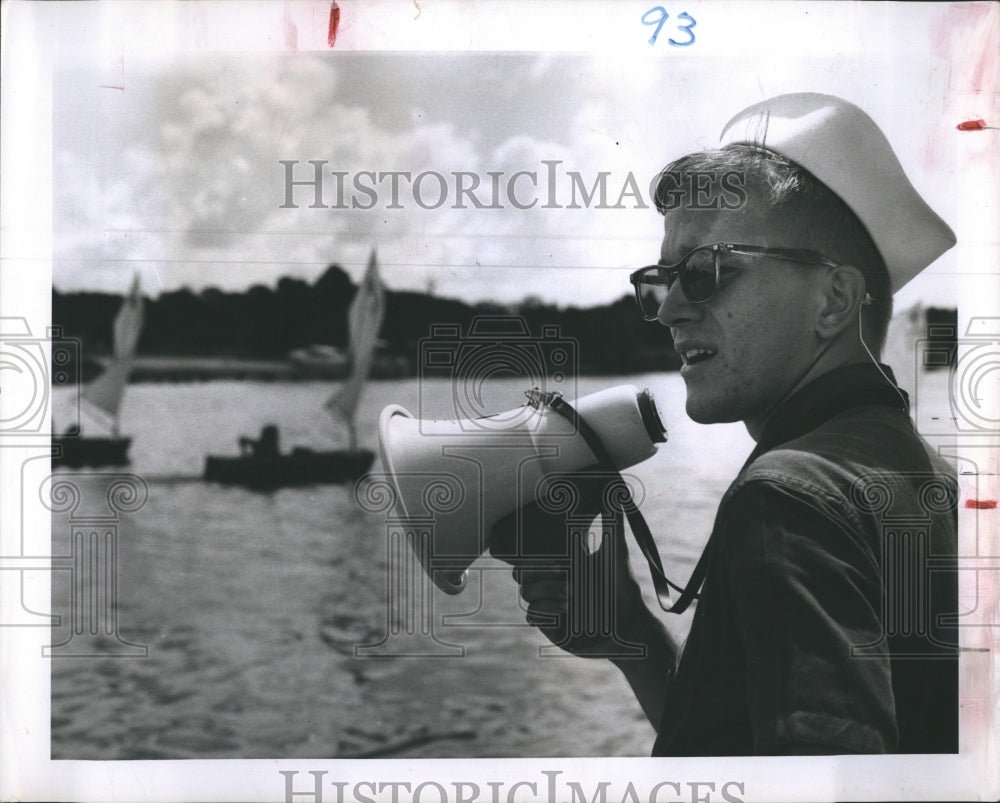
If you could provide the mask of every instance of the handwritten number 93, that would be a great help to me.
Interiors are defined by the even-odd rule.
[[[657,6],[648,10],[642,17],[643,25],[655,26],[655,30],[649,41],[649,45],[654,45],[664,24],[669,16],[666,10],[661,6]],[[676,18],[685,22],[677,25],[678,32],[686,34],[688,38],[677,42],[674,38],[668,38],[668,44],[677,47],[689,46],[695,42],[695,36],[692,30],[696,23],[695,19],[686,12],[681,12]]]

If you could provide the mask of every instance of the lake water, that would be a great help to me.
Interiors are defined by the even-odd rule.
[[[524,623],[513,581],[502,564],[481,558],[465,592],[452,598],[434,590],[430,619],[436,640],[425,637],[421,655],[391,655],[385,514],[365,512],[355,502],[353,486],[324,486],[259,493],[180,479],[200,475],[206,453],[235,454],[237,438],[273,421],[281,427],[282,446],[332,447],[341,435],[322,409],[330,384],[216,383],[130,386],[121,429],[133,436],[131,472],[148,481],[148,500],[118,522],[118,637],[149,649],[147,657],[62,657],[52,660],[52,758],[63,759],[608,756],[648,756],[654,735],[621,676],[607,661],[557,657],[539,651],[548,641]],[[642,509],[654,532],[670,578],[685,583],[707,537],[719,497],[753,446],[741,425],[700,427],[684,417],[682,380],[675,374],[578,380],[578,395],[625,382],[652,389],[670,436],[655,457],[630,470],[646,489]],[[375,381],[367,387],[358,426],[361,445],[377,450],[376,418],[383,407],[394,402],[427,416],[448,417],[454,409],[449,382]],[[522,404],[523,382],[493,382],[484,401],[485,409],[506,410]],[[53,574],[53,613],[68,612],[70,573]],[[53,514],[53,554],[69,551],[69,514]],[[690,613],[662,617],[680,639],[690,624]],[[70,618],[53,631],[53,644],[70,638]],[[81,487],[108,480],[80,472],[72,475]],[[647,571],[633,556],[636,573],[648,587]],[[947,387],[941,374],[934,387]]]

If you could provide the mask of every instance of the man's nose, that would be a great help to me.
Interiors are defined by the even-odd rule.
[[[658,310],[657,315],[658,322],[667,327],[677,326],[682,323],[697,319],[702,314],[701,305],[691,303],[683,293],[679,279],[673,282]]]

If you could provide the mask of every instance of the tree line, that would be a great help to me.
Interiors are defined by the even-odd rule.
[[[346,272],[334,263],[312,283],[284,276],[274,288],[256,285],[243,292],[225,292],[213,287],[196,292],[187,288],[163,293],[145,303],[145,323],[139,344],[139,355],[210,356],[254,359],[284,359],[292,350],[314,344],[347,347],[347,314],[357,289]],[[386,290],[386,311],[380,334],[380,348],[386,355],[404,357],[416,373],[421,342],[448,325],[465,336],[477,318],[514,315],[523,322],[530,339],[569,340],[579,371],[590,374],[676,370],[681,366],[667,328],[641,320],[631,295],[597,308],[558,307],[532,299],[508,307],[486,302],[474,304],[417,292]],[[100,357],[111,352],[112,322],[122,302],[121,296],[90,292],[63,293],[53,288],[52,319],[66,337],[80,338],[84,358]]]

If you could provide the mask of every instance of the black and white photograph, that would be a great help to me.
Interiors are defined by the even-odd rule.
[[[1000,241],[1000,7],[993,3],[321,1],[130,0],[79,3],[3,3],[0,357],[0,800],[561,803],[996,799],[1000,630]]]

